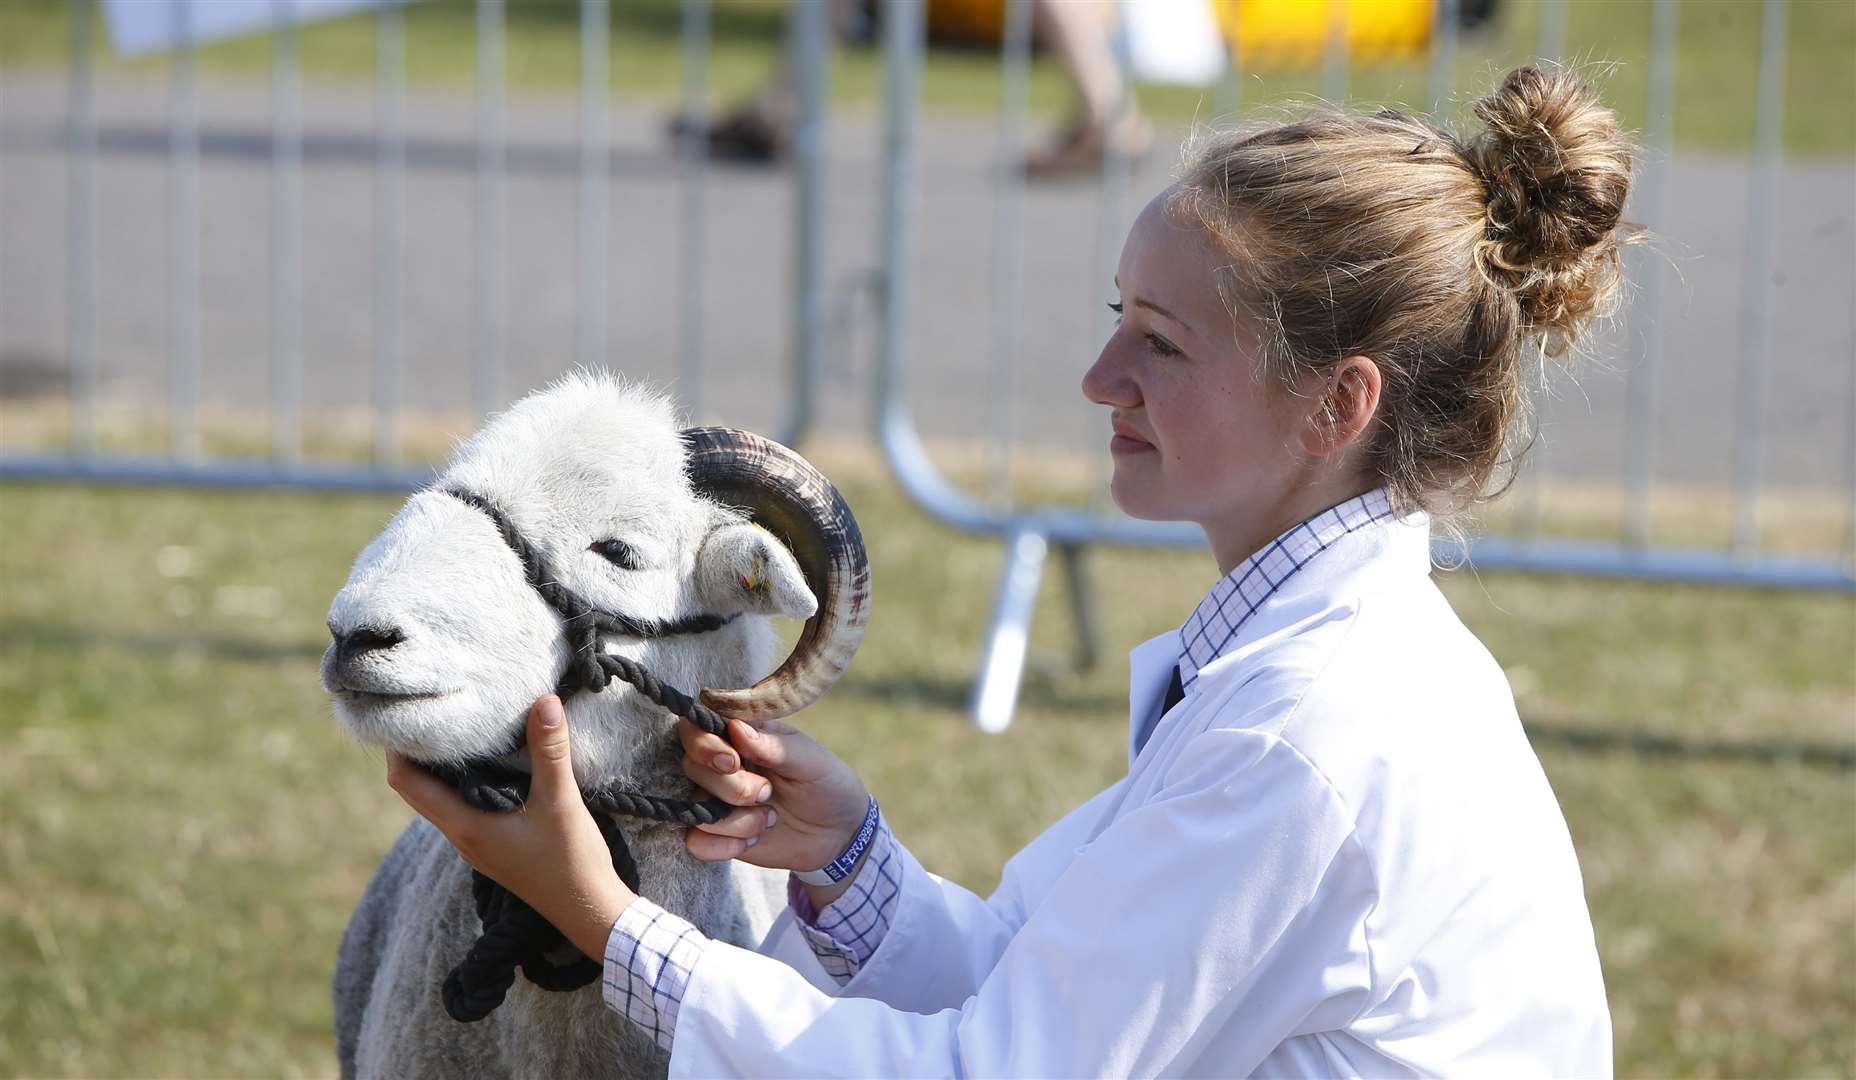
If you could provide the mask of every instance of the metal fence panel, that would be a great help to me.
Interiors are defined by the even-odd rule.
[[[713,320],[709,167],[699,127],[671,146],[674,171],[658,171],[640,142],[657,136],[628,127],[629,145],[615,142],[609,63],[612,14],[610,0],[580,0],[575,29],[580,64],[577,121],[570,134],[512,135],[505,80],[506,0],[475,0],[469,11],[475,54],[469,123],[460,126],[444,99],[407,90],[408,20],[425,17],[420,8],[385,2],[370,17],[374,55],[370,125],[348,99],[306,119],[327,87],[305,88],[293,6],[280,4],[270,41],[269,106],[261,119],[243,107],[244,97],[198,82],[190,34],[198,0],[166,5],[178,45],[166,59],[166,111],[155,115],[132,80],[110,73],[100,120],[96,0],[69,0],[70,37],[62,122],[53,148],[29,110],[3,133],[0,150],[60,155],[63,165],[63,340],[70,421],[66,446],[0,445],[0,478],[396,491],[423,481],[426,470],[405,467],[408,411],[451,398],[472,418],[496,411],[517,390],[572,363],[640,370],[678,385],[693,416],[750,402],[772,412],[758,421],[797,441],[811,425],[828,330],[825,249],[825,72],[831,28],[823,5],[798,5],[789,47],[797,121],[788,224],[777,214],[787,241],[788,370],[740,388],[725,408],[705,400]],[[101,409],[125,321],[98,283],[122,237],[99,233],[99,220],[119,216],[128,164],[155,151],[165,164],[161,210],[142,216],[165,230],[161,269],[132,278],[136,292],[164,294],[157,330],[165,335],[164,357],[155,365],[136,359],[135,393],[158,377],[164,409],[115,398],[116,417],[132,430],[109,431]],[[511,336],[538,317],[533,305],[511,309],[529,283],[512,268],[518,249],[532,259],[534,237],[511,234],[512,199],[524,203],[518,229],[532,231],[531,207],[551,200],[535,188],[557,173],[573,177],[571,246],[559,259],[573,288],[571,351],[538,364],[526,339],[512,357]],[[612,200],[636,207],[641,184],[677,209],[659,217],[672,227],[674,318],[664,362],[614,338],[612,320],[622,273],[652,275],[656,251],[613,245]],[[707,111],[711,10],[709,0],[687,0],[683,17],[683,108],[700,122]],[[353,235],[328,235],[325,197],[356,165],[365,168],[369,191],[339,210],[343,225],[358,217],[363,245],[340,263],[365,267],[365,278],[305,277]],[[465,286],[442,300],[457,317],[434,322],[429,250],[433,216],[449,210],[456,178],[466,195],[454,227],[462,257],[450,260]],[[304,444],[307,421],[354,409],[368,416],[370,460],[348,465]],[[204,442],[205,406],[219,410],[212,422],[264,420],[268,457],[229,456]],[[225,367],[253,374],[239,332],[259,320],[267,339],[264,382],[233,392],[220,385]],[[328,291],[353,300],[338,316],[361,327],[362,348],[338,357],[319,323],[330,316]],[[202,234],[267,236],[269,244],[229,265],[222,250],[202,251]],[[250,201],[239,166],[252,157],[268,165],[268,198]],[[322,377],[313,401],[304,377],[338,359],[343,375]],[[207,183],[237,187],[236,206],[202,193]],[[240,296],[236,327],[221,309],[233,291]],[[19,355],[30,365],[48,350],[28,345]],[[99,321],[114,322],[111,342],[99,341]],[[264,286],[254,305],[245,286],[252,277]],[[143,447],[152,428],[164,446]]]
[[[0,478],[401,490],[425,476],[406,466],[406,413],[452,385],[473,418],[494,410],[536,376],[537,327],[565,292],[559,360],[640,369],[658,352],[692,414],[739,408],[743,370],[757,372],[749,394],[774,406],[756,419],[791,443],[816,427],[821,399],[850,372],[825,366],[865,301],[874,307],[869,423],[900,488],[935,518],[1003,541],[1001,578],[972,701],[977,722],[994,731],[1008,724],[1029,641],[1029,616],[1051,552],[1061,558],[1083,662],[1094,654],[1085,553],[1096,544],[1198,547],[1196,527],[1130,521],[1098,505],[1028,499],[1018,478],[1053,448],[1087,464],[1094,489],[1104,489],[1099,414],[1049,405],[1062,383],[1050,357],[1094,347],[1109,325],[1099,306],[1140,185],[1155,180],[1154,165],[1112,154],[1096,183],[1031,189],[1021,168],[1031,129],[1034,0],[1004,0],[998,113],[977,136],[950,119],[920,114],[924,4],[903,0],[881,6],[884,109],[867,146],[854,119],[828,141],[826,91],[832,29],[828,4],[794,4],[787,31],[787,88],[796,107],[790,182],[770,199],[764,184],[713,176],[704,148],[714,13],[709,0],[686,0],[682,18],[681,134],[656,167],[637,147],[653,137],[609,92],[610,0],[579,0],[577,110],[569,127],[505,93],[505,0],[474,0],[474,81],[467,106],[453,109],[406,87],[407,9],[391,4],[373,15],[372,131],[350,133],[313,120],[318,92],[304,93],[297,28],[273,35],[269,109],[252,141],[268,169],[267,250],[259,304],[267,301],[268,459],[211,456],[202,443],[202,403],[221,376],[220,314],[202,323],[203,283],[225,277],[202,242],[234,212],[202,192],[202,156],[216,177],[247,143],[184,46],[170,57],[165,111],[142,106],[120,123],[98,94],[92,0],[73,0],[62,126],[62,323],[71,413],[67,453],[0,451]],[[1617,402],[1541,401],[1543,432],[1606,430],[1619,456],[1608,476],[1586,446],[1545,437],[1520,480],[1512,529],[1476,538],[1466,552],[1440,540],[1437,557],[1490,569],[1856,591],[1856,370],[1847,353],[1856,325],[1836,328],[1849,374],[1839,488],[1825,497],[1846,504],[1843,547],[1810,553],[1761,548],[1773,487],[1799,455],[1774,453],[1775,362],[1792,298],[1772,285],[1795,240],[1781,136],[1789,5],[1762,0],[1754,141],[1744,203],[1737,313],[1706,312],[1724,328],[1705,359],[1730,377],[1719,458],[1659,452],[1668,430],[1696,407],[1666,367],[1695,341],[1682,307],[1692,251],[1641,250],[1630,260],[1635,302],[1608,346],[1629,362]],[[136,152],[160,162],[161,267],[138,286],[164,278],[159,400],[164,456],[109,451],[101,394],[120,364],[121,337],[99,334],[121,293],[106,228],[118,165]],[[1700,168],[1731,194],[1738,165],[1683,160],[1675,142],[1679,2],[1655,0],[1649,9],[1645,149],[1631,209],[1654,230],[1679,207]],[[371,202],[356,264],[365,268],[363,364],[333,396],[320,370],[344,359],[321,323],[331,237],[313,185],[349,166]],[[1731,539],[1717,548],[1676,548],[1658,536],[1676,465],[1731,502]],[[1455,104],[1457,67],[1473,39],[1457,37],[1461,0],[1436,0],[1429,57],[1407,95],[1439,111]],[[1616,536],[1581,539],[1553,532],[1549,475],[1577,471],[1617,504]],[[346,394],[369,415],[372,460],[359,466],[319,459],[306,445],[306,423]],[[676,302],[646,346],[625,285],[653,257],[628,238],[662,225]],[[1360,57],[1348,57],[1347,4],[1327,4],[1326,54],[1308,84],[1341,101]],[[778,220],[788,241],[780,289],[743,266],[729,231],[751,219],[763,241]],[[767,324],[730,303],[745,281],[786,316],[785,367],[769,362]],[[1566,54],[1571,4],[1545,0],[1531,9],[1541,57]],[[1224,112],[1267,96],[1273,75],[1243,71],[1233,68],[1209,97]],[[876,244],[839,290],[829,288],[834,253],[857,245],[861,205],[873,204]],[[984,451],[976,483],[954,477],[936,458],[949,441]],[[918,310],[927,295],[979,316],[950,324]],[[444,213],[462,241],[435,254],[432,221]],[[552,222],[562,240],[558,259],[534,238]],[[434,291],[456,293],[448,319],[433,319]],[[664,197],[660,214],[638,209],[646,189]],[[718,379],[718,356],[753,353]],[[429,281],[438,257],[457,281]],[[171,7],[183,41],[189,5]]]
[[[1011,175],[1023,108],[1023,31],[1011,6],[1001,52],[1003,99],[990,245],[994,296],[989,440],[997,449],[985,499],[966,492],[937,466],[920,433],[913,399],[904,384],[907,301],[911,286],[909,221],[915,214],[913,179],[917,172],[917,78],[923,46],[919,4],[904,1],[887,7],[888,104],[883,265],[887,285],[874,405],[880,441],[902,488],[925,510],[957,528],[1002,537],[1004,565],[972,695],[972,717],[983,730],[999,731],[1009,723],[1023,666],[1039,579],[1051,544],[1073,554],[1094,543],[1196,547],[1202,540],[1195,528],[1137,522],[1064,506],[1021,504],[1010,500],[1009,464],[1021,441],[1014,424],[1015,370],[998,358],[1014,354],[1025,224],[1023,183]],[[1582,541],[1541,536],[1540,482],[1530,483],[1519,536],[1478,536],[1467,548],[1440,536],[1435,551],[1440,564],[1605,577],[1856,591],[1856,576],[1849,553],[1806,556],[1763,553],[1756,548],[1761,388],[1765,379],[1780,112],[1777,101],[1783,58],[1785,0],[1765,0],[1753,209],[1748,225],[1745,316],[1735,396],[1735,541],[1731,550],[1682,549],[1652,542],[1650,510],[1655,491],[1651,456],[1657,405],[1656,373],[1664,347],[1664,263],[1657,253],[1633,262],[1639,289],[1629,324],[1636,347],[1629,380],[1626,466],[1623,470],[1623,530],[1615,541]],[[1647,161],[1633,204],[1653,228],[1664,219],[1672,164],[1677,0],[1656,0],[1652,10]],[[1457,4],[1444,0],[1436,5],[1434,50],[1427,87],[1433,109],[1448,103],[1454,71]],[[1127,173],[1111,157],[1103,173],[1097,262],[1111,266],[1124,224],[1116,214]],[[1323,81],[1326,97],[1344,99],[1347,79],[1345,4],[1332,4]],[[1567,5],[1556,0],[1539,10],[1539,52],[1552,59],[1565,50]],[[1070,587],[1080,601],[1087,593],[1071,558]]]

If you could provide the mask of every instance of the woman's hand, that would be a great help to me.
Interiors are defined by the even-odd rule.
[[[779,721],[761,721],[757,726],[736,719],[729,721],[730,744],[683,719],[678,732],[686,752],[681,766],[692,781],[718,798],[741,808],[714,824],[698,826],[687,834],[686,845],[697,858],[711,861],[734,858],[767,868],[806,871],[819,869],[844,851],[864,819],[869,796],[863,783],[846,763],[796,728]]]
[[[599,829],[584,804],[572,771],[568,728],[560,698],[549,694],[535,703],[528,717],[527,739],[533,776],[527,801],[518,812],[488,813],[470,807],[447,785],[397,752],[388,753],[388,784],[410,806],[439,829],[470,865],[492,878],[531,905],[590,958],[601,961],[613,923],[636,896],[618,877]]]

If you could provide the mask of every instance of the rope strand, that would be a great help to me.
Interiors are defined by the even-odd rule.
[[[527,903],[485,875],[472,870],[473,897],[483,931],[464,959],[446,975],[441,994],[448,1015],[461,1023],[483,1019],[503,1002],[518,970],[540,989],[558,992],[574,991],[599,979],[601,965],[585,956],[559,965],[544,955],[568,945],[565,936]],[[636,892],[640,882],[637,864],[611,816],[628,816],[690,827],[719,821],[734,809],[721,799],[696,800],[648,795],[609,787],[581,792],[613,857],[613,866],[627,886]],[[599,653],[593,666],[599,675],[584,687],[597,693],[614,677],[624,680],[656,704],[714,734],[726,736],[726,721],[698,701],[658,679],[634,660]],[[470,806],[492,812],[509,812],[521,807],[527,799],[531,776],[490,763],[442,771]]]
[[[450,489],[444,492],[485,514],[520,561],[530,586],[563,617],[571,656],[555,691],[563,700],[581,691],[602,692],[613,678],[622,679],[655,704],[713,734],[726,738],[726,719],[683,692],[661,681],[635,660],[603,652],[602,638],[615,635],[646,639],[713,631],[731,623],[733,615],[698,614],[665,621],[643,620],[598,609],[548,572],[546,559],[493,504],[472,492]],[[441,991],[447,1013],[460,1022],[480,1021],[503,1002],[518,970],[541,989],[559,992],[572,991],[598,980],[601,964],[584,956],[557,965],[545,955],[570,945],[562,933],[523,900],[473,869],[473,899],[483,930],[463,961],[448,973]],[[722,820],[734,807],[719,799],[694,800],[654,796],[608,788],[581,792],[601,831],[621,880],[636,892],[640,870],[611,816],[628,816],[690,827]],[[509,812],[521,807],[529,794],[530,775],[489,762],[433,770],[456,786],[468,805],[490,812]]]

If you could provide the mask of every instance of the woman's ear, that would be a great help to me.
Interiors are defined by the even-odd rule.
[[[1363,355],[1353,355],[1345,358],[1327,372],[1321,397],[1303,430],[1302,443],[1305,451],[1315,458],[1329,458],[1356,442],[1371,423],[1379,404],[1382,382],[1380,370],[1372,359]]]

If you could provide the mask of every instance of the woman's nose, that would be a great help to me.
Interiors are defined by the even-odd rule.
[[[1115,357],[1115,342],[1112,336],[1094,363],[1083,376],[1081,387],[1086,398],[1093,403],[1118,408],[1131,408],[1139,405],[1141,400],[1138,388]]]

